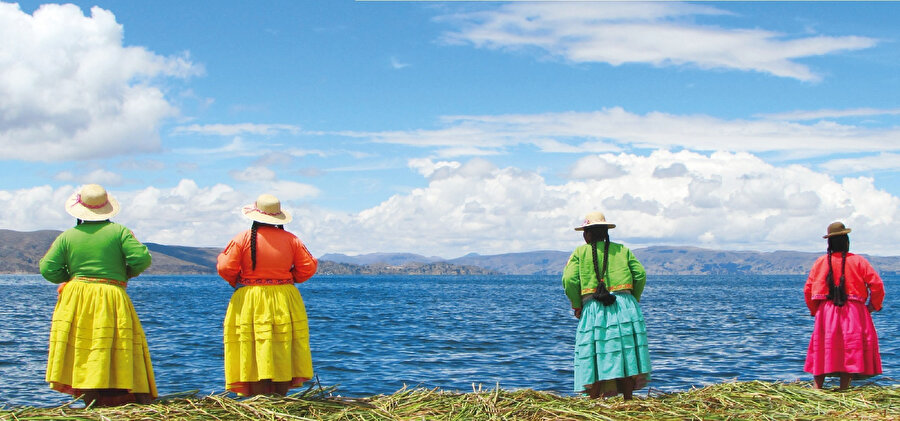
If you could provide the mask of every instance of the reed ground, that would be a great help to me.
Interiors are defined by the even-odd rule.
[[[245,399],[234,399],[225,395],[196,396],[190,393],[165,397],[150,405],[129,405],[112,408],[71,408],[69,404],[54,408],[17,407],[0,409],[0,420],[258,420],[578,420],[847,420],[900,420],[900,385],[864,385],[843,392],[811,389],[809,382],[788,383],[752,381],[724,383],[677,393],[640,393],[634,401],[624,402],[621,397],[599,400],[528,390],[475,389],[469,393],[455,393],[432,389],[405,389],[389,395],[378,395],[362,398],[339,397],[335,388],[314,387],[284,398],[262,396]]]

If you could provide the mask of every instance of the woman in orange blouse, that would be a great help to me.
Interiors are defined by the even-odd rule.
[[[313,373],[309,343],[307,316],[302,298],[294,284],[304,282],[316,273],[317,261],[296,236],[284,230],[283,225],[292,220],[291,214],[281,209],[280,201],[272,195],[262,194],[254,204],[242,208],[242,214],[253,222],[250,229],[237,235],[218,257],[217,268],[219,275],[235,288],[226,313],[224,324],[225,369],[226,389],[242,395],[273,394],[286,395],[290,388],[295,387],[312,378]]]

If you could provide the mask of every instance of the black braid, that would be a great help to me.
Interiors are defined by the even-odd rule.
[[[260,224],[256,221],[253,221],[251,228],[251,235],[250,244],[251,252],[252,270],[255,270],[257,259],[256,251],[257,249],[257,231]]]
[[[597,242],[595,237],[591,239],[595,241],[591,242],[593,257],[593,264],[596,277],[598,281],[598,286],[592,297],[606,306],[612,305],[615,301],[616,297],[610,293],[605,284],[604,275],[607,274],[608,268],[608,262],[610,242],[608,231],[603,232],[604,247],[603,260],[603,269],[601,270],[598,263]]]
[[[826,297],[828,300],[832,301],[835,306],[841,307],[846,303],[847,299],[845,274],[847,251],[841,251],[842,259],[841,275],[839,281],[839,285],[835,285],[833,274],[833,270],[832,257],[833,251],[830,246],[827,251],[828,255],[827,256],[829,269],[826,277],[826,281],[828,284],[828,293]]]
[[[837,295],[833,303],[838,306],[842,306],[846,303],[847,299],[846,285],[845,278],[845,273],[847,252],[842,252],[842,262],[841,260],[842,267],[839,286],[837,290]]]

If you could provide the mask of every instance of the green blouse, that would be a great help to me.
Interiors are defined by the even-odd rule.
[[[100,278],[124,281],[137,276],[151,265],[151,256],[146,246],[139,242],[128,228],[122,225],[106,221],[85,222],[67,230],[58,236],[40,262],[40,270],[43,277],[54,283],[66,282],[76,277]]]
[[[631,290],[634,297],[639,301],[646,282],[646,272],[642,265],[628,248],[621,244],[611,242],[609,249],[609,260],[605,282],[608,291]],[[562,280],[566,295],[574,308],[582,308],[582,295],[593,293],[599,284],[594,269],[592,248],[590,244],[584,244],[575,249],[565,267]],[[597,244],[598,266],[602,271],[603,265],[603,242]]]

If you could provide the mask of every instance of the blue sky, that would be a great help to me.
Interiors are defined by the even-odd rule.
[[[900,28],[900,2],[359,2],[330,0],[253,2],[109,1],[98,0],[65,5],[36,2],[0,3],[0,188],[1,228],[20,230],[64,229],[73,223],[61,204],[80,184],[101,183],[124,204],[116,220],[130,226],[144,242],[220,247],[248,224],[236,211],[262,193],[275,193],[296,217],[290,227],[317,253],[411,252],[446,257],[575,247],[581,238],[573,229],[588,211],[601,210],[618,226],[612,238],[630,246],[677,245],[749,250],[822,250],[825,226],[840,219],[853,229],[854,251],[885,255],[900,255]]]

